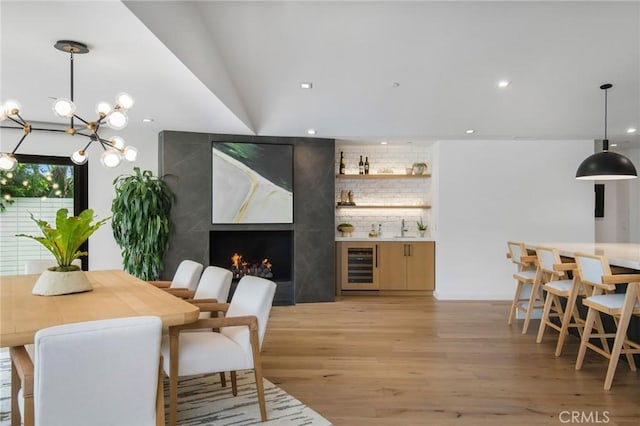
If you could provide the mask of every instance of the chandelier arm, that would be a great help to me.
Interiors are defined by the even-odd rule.
[[[107,148],[112,149],[117,151],[120,153],[124,153],[124,149],[120,148],[119,148],[112,143],[111,141],[103,139],[98,137],[98,140],[106,151]],[[106,145],[107,147],[104,146]]]
[[[22,137],[16,146],[11,153],[11,155],[14,155],[17,150],[25,139],[27,137],[28,133],[24,133]]]
[[[10,116],[7,116],[7,118],[15,123],[20,125],[23,126],[28,123],[18,114],[15,115],[20,119],[18,120]]]
[[[72,120],[74,116],[76,118],[85,124],[86,124],[90,123],[78,116],[79,115],[74,114],[72,118]]]

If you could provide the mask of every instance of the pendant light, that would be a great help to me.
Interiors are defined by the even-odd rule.
[[[603,145],[603,151],[594,154],[585,159],[580,165],[576,173],[576,179],[585,180],[615,180],[632,179],[637,178],[637,171],[630,159],[618,153],[609,151],[609,142],[607,138],[607,90],[611,88],[613,84],[604,84],[599,87],[605,91],[605,121]]]

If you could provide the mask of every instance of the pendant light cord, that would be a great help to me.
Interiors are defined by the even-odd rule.
[[[607,152],[609,148],[609,142],[607,136],[607,113],[608,97],[607,99],[608,93],[608,88],[605,88],[605,98],[604,119],[604,130],[603,151]]]

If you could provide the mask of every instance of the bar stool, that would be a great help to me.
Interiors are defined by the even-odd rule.
[[[575,263],[562,263],[557,249],[549,247],[536,247],[536,253],[538,260],[538,267],[542,274],[542,288],[546,293],[545,302],[536,342],[541,343],[547,325],[560,333],[556,346],[555,356],[560,356],[569,328],[577,328],[581,337],[584,320],[580,318],[576,304],[577,296],[585,296],[584,290],[577,273],[573,273],[573,279],[566,279],[565,271],[573,271],[577,268]],[[562,306],[561,299],[566,299],[565,309]],[[559,323],[552,321],[554,317]]]
[[[517,282],[516,291],[512,303],[508,320],[508,324],[511,325],[516,312],[518,310],[524,313],[525,317],[522,334],[526,334],[531,317],[532,312],[536,309],[543,309],[543,298],[540,283],[540,272],[536,267],[537,257],[534,255],[528,255],[524,242],[515,242],[509,241],[507,243],[509,251],[508,256],[516,266],[516,272],[512,275]]]
[[[575,368],[579,371],[582,367],[587,347],[609,360],[604,386],[605,390],[610,390],[620,354],[625,354],[631,371],[636,371],[636,366],[633,354],[640,354],[640,344],[630,341],[626,335],[631,315],[640,315],[640,302],[638,292],[638,286],[640,286],[640,274],[612,275],[607,259],[603,256],[576,253],[575,257],[582,282],[593,287],[593,294],[583,299],[583,304],[589,308],[586,319]],[[613,318],[616,328],[616,333],[603,331],[593,332],[593,326],[599,322],[601,313],[609,315]],[[626,293],[603,293],[606,291],[613,292],[617,284],[628,283]],[[590,342],[590,338],[599,337],[602,342],[602,348]],[[610,351],[606,338],[615,338],[613,346]]]

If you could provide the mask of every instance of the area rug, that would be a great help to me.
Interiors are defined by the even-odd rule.
[[[205,425],[226,426],[243,426],[261,424],[272,426],[331,426],[330,422],[308,407],[264,378],[264,385],[268,419],[266,423],[261,423],[253,371],[243,371],[237,373],[238,394],[235,398],[231,392],[230,380],[227,376],[227,387],[221,387],[218,374],[180,378],[178,394],[178,426],[201,426]],[[0,353],[0,426],[10,426],[10,362],[7,349],[2,349]],[[168,390],[168,381],[165,379],[165,390]],[[168,404],[168,393],[165,391],[165,400]]]

